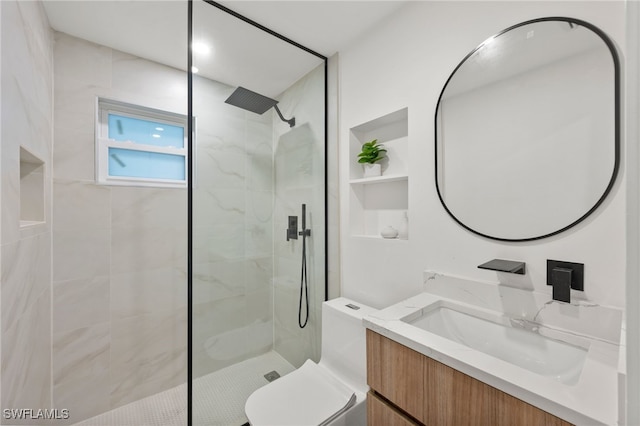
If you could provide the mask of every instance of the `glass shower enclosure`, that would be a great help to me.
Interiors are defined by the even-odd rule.
[[[190,425],[244,425],[247,421],[244,412],[245,401],[253,391],[302,365],[306,359],[320,360],[321,306],[326,297],[326,58],[305,48],[214,2],[195,0],[190,3],[190,92],[191,121],[190,162],[192,175],[189,191],[189,373]]]
[[[326,59],[215,3],[201,0],[6,1],[0,2],[2,46],[2,145],[1,281],[2,300],[1,409],[20,412],[41,409],[69,415],[55,424],[86,426],[165,425],[244,425],[244,402],[251,392],[320,355],[320,307],[326,296],[326,136]],[[0,418],[0,424],[34,424],[34,418]],[[228,2],[224,4],[253,11],[259,2]]]

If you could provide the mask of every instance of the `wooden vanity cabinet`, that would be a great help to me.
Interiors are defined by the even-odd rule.
[[[404,413],[388,401],[382,398],[376,393],[372,391],[369,391],[367,397],[367,412],[368,426],[419,426],[420,423],[411,418]]]
[[[367,401],[368,426],[403,426],[407,425],[450,426],[476,425],[481,426],[570,426],[571,424],[542,410],[400,344],[379,334],[367,329],[367,381],[371,389]]]

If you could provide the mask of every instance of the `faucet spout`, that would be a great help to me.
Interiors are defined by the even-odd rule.
[[[553,299],[554,300],[570,303],[570,294],[572,278],[572,270],[570,269],[557,267],[552,269],[552,273]]]

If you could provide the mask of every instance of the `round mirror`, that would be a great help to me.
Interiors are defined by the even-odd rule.
[[[465,57],[452,73],[441,92],[436,111],[436,185],[440,199],[448,213],[460,224],[471,231],[489,238],[507,241],[525,241],[547,237],[563,231],[582,221],[600,205],[613,185],[619,164],[619,60],[613,44],[603,32],[587,22],[568,18],[542,18],[518,24],[488,39]]]

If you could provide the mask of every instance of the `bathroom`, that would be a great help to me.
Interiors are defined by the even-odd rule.
[[[423,292],[425,270],[485,282],[495,282],[552,296],[545,277],[547,258],[585,263],[584,294],[576,296],[595,304],[624,309],[626,320],[626,393],[628,402],[640,399],[638,289],[640,244],[638,171],[640,155],[636,146],[638,105],[638,28],[640,9],[634,1],[576,2],[457,2],[391,2],[372,27],[332,53],[328,61],[327,186],[328,198],[327,279],[329,300],[341,295],[380,310]],[[136,89],[149,80],[132,56],[50,30],[44,8],[37,2],[1,2],[2,26],[1,221],[2,325],[0,397],[4,408],[65,408],[85,419],[186,382],[188,350],[163,352],[168,345],[187,347],[187,196],[184,190],[157,192],[93,185],[95,96],[171,111],[174,103],[167,93],[137,94]],[[602,204],[586,220],[557,235],[529,242],[506,242],[484,238],[464,229],[447,214],[438,198],[434,169],[434,114],[440,93],[451,72],[469,52],[490,36],[520,22],[548,16],[568,16],[596,25],[613,40],[622,62],[621,166],[613,187]],[[406,123],[405,183],[396,185],[406,192],[400,202],[409,219],[407,239],[361,238],[353,227],[355,209],[352,192],[351,129],[400,111]],[[19,227],[14,171],[21,152],[15,146],[25,146],[23,161],[31,165],[29,152],[39,158],[51,158],[52,167],[44,167],[44,222],[51,223],[33,234]],[[202,297],[193,307],[205,324],[222,322],[236,311],[256,312],[261,300],[271,299],[277,290],[256,290],[224,299],[226,303]],[[285,252],[281,265],[290,265],[285,237],[286,215],[301,215],[298,198],[283,213],[274,214],[269,224],[252,228],[255,232],[272,232]],[[227,267],[226,275],[238,270],[259,274],[266,272],[255,253],[262,247],[220,246],[209,255],[215,260],[222,250],[256,250],[238,263]],[[526,262],[527,275],[501,274],[476,268],[494,257]],[[187,114],[187,77],[166,70],[156,82],[174,91],[184,108],[176,113]],[[224,2],[226,6],[270,28],[278,22],[267,7],[244,7],[242,2]],[[640,424],[640,404],[621,402],[622,424]],[[307,329],[305,353],[296,358],[319,357],[319,331]],[[324,297],[323,267],[316,264],[312,278],[317,300]],[[230,320],[235,328],[268,321],[269,311],[259,317]],[[27,122],[11,104],[33,100],[34,106]],[[290,317],[297,317],[297,292],[285,292]],[[194,369],[222,367],[203,364],[205,345],[200,353],[193,349]],[[297,251],[288,275],[297,286],[300,265]],[[138,73],[109,75],[113,61]],[[136,347],[130,329],[147,338],[131,353],[115,349]],[[313,229],[325,220],[308,201]],[[80,101],[81,87],[98,87],[92,99]],[[286,119],[297,101],[284,98],[280,104]],[[285,133],[289,128],[273,114],[274,131]],[[230,229],[229,216],[217,216],[219,227]],[[194,92],[194,116],[205,102]],[[71,125],[71,115],[83,115],[82,126]],[[255,118],[246,128],[256,131],[263,123]],[[64,142],[80,138],[90,142],[79,146]],[[261,259],[268,267],[277,264],[270,255]],[[186,9],[175,20],[186,26]],[[60,62],[63,55],[75,58],[76,64]],[[258,184],[256,192],[276,190]],[[133,281],[146,283],[147,287],[130,287]],[[299,124],[310,120],[296,112]],[[77,367],[83,359],[92,359],[84,368]],[[194,266],[194,277],[203,276]],[[36,141],[50,141],[40,148]],[[3,417],[0,424],[14,424]],[[305,2],[293,3],[304,10]],[[18,80],[16,91],[10,77]],[[292,39],[306,46],[305,39]],[[233,158],[234,148],[225,147]]]

